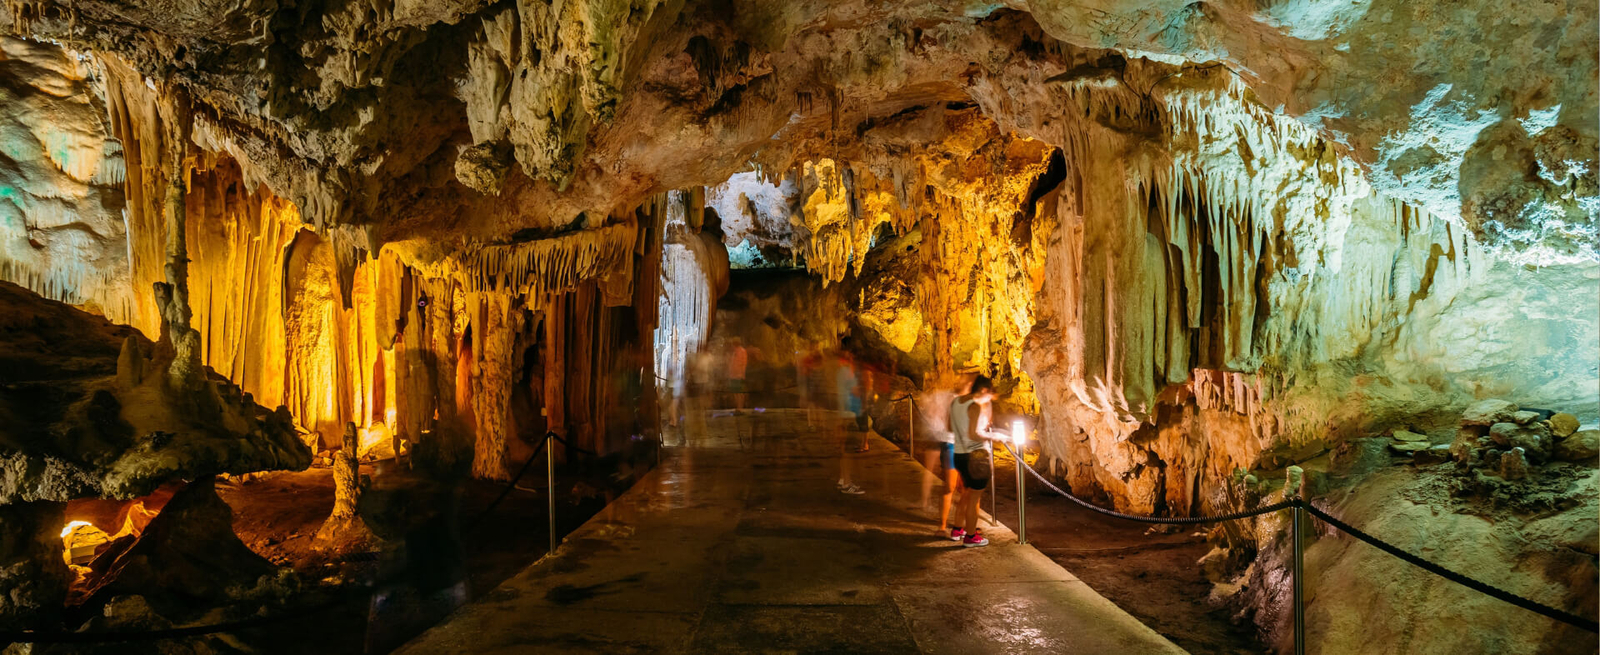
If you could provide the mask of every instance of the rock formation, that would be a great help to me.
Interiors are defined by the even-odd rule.
[[[793,330],[773,343],[823,343],[842,334],[926,389],[976,371],[997,377],[1008,409],[1040,416],[1041,459],[1075,491],[1129,512],[1188,515],[1235,509],[1285,493],[1290,466],[1308,466],[1307,489],[1327,493],[1309,463],[1324,458],[1463,468],[1475,485],[1542,484],[1551,468],[1593,464],[1600,380],[1600,142],[1596,6],[1577,2],[1038,0],[1012,3],[702,2],[169,3],[43,0],[0,7],[0,97],[14,109],[0,136],[0,277],[134,328],[69,319],[95,341],[93,370],[73,368],[84,353],[48,350],[70,391],[39,406],[82,410],[39,418],[27,398],[0,404],[21,421],[17,463],[0,476],[0,498],[54,503],[87,494],[130,497],[173,475],[303,467],[293,428],[320,450],[343,436],[343,472],[378,439],[426,473],[508,480],[515,437],[538,425],[598,452],[647,430],[610,379],[665,380],[664,398],[681,397],[688,364],[710,335],[733,267],[793,267],[817,281],[785,288],[817,302],[828,337]],[[1228,535],[1229,548],[1260,552],[1260,575],[1280,576],[1282,522],[1266,518]],[[754,317],[801,318],[759,292],[737,297]],[[197,446],[220,432],[242,436],[226,451]],[[42,341],[42,326],[19,323],[15,334]],[[16,520],[54,521],[46,505]],[[0,567],[31,547],[16,540]],[[214,424],[181,425],[188,412]]]

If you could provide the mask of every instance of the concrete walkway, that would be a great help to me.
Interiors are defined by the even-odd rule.
[[[809,653],[1182,653],[1180,649],[1109,602],[1031,546],[1018,545],[1012,533],[999,525],[985,530],[993,543],[985,548],[964,548],[935,534],[937,514],[922,507],[924,469],[887,442],[872,436],[870,453],[852,455],[856,480],[868,493],[852,497],[836,491],[843,421],[809,429],[804,413],[789,410],[742,418],[712,418],[689,430],[702,436],[668,451],[663,465],[567,539],[554,556],[541,560],[400,649],[399,653]]]

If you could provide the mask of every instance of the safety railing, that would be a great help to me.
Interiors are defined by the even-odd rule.
[[[1281,501],[1253,509],[1214,516],[1188,517],[1151,517],[1128,514],[1104,508],[1071,494],[1052,483],[1027,463],[1017,448],[1001,442],[1016,462],[1018,480],[1017,497],[1019,543],[1026,543],[1025,471],[1045,487],[1083,507],[1107,516],[1144,523],[1187,525],[1216,523],[1249,518],[1287,509],[1292,510],[1292,614],[1295,655],[1304,655],[1305,649],[1303,587],[1305,578],[1303,561],[1305,514],[1309,514],[1338,530],[1424,570],[1484,594],[1561,622],[1592,632],[1600,633],[1600,622],[1573,614],[1506,591],[1431,562],[1351,526],[1296,495]]]
[[[67,632],[25,631],[0,631],[0,646],[15,643],[51,644],[75,644],[145,642],[235,632],[277,624],[318,614],[352,601],[351,596],[279,614],[198,626],[132,631]],[[463,533],[472,533],[501,504],[552,440],[558,441],[571,450],[593,456],[594,452],[575,445],[554,431],[547,431],[517,473],[487,507],[466,524]],[[549,525],[550,539],[549,553],[554,554],[559,541],[556,530],[554,457],[546,457]],[[405,576],[396,576],[362,586],[359,590],[371,591],[400,580]],[[342,557],[343,561],[375,560],[379,553],[353,553]]]

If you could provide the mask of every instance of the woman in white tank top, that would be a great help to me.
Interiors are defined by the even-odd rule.
[[[973,475],[973,468],[989,469],[993,465],[972,467],[975,452],[984,451],[975,456],[988,458],[988,442],[1004,439],[1005,435],[990,430],[990,404],[996,395],[992,383],[986,376],[977,376],[968,394],[956,397],[951,403],[948,418],[948,427],[954,438],[954,467],[961,477],[964,487],[958,513],[959,526],[951,531],[950,538],[968,547],[986,546],[988,542],[977,529],[978,502],[989,481],[989,476],[979,477]]]

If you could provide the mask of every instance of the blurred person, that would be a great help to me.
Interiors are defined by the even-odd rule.
[[[800,375],[803,393],[803,401],[802,406],[805,411],[808,426],[814,427],[816,420],[816,409],[822,406],[823,399],[825,359],[821,347],[812,346],[800,363],[801,371]]]
[[[836,362],[835,383],[838,396],[839,409],[857,415],[862,411],[859,383],[853,357],[847,350],[841,350]],[[853,495],[859,495],[866,492],[853,483],[853,458],[849,431],[840,426],[840,477],[837,485],[841,492]]]
[[[991,428],[992,402],[996,395],[992,381],[988,377],[980,375],[974,379],[968,392],[953,399],[949,407],[948,425],[953,437],[953,464],[960,477],[963,488],[957,514],[960,524],[950,532],[950,540],[962,542],[964,547],[980,547],[988,545],[988,541],[982,534],[978,522],[978,508],[982,493],[991,481],[993,469],[990,442],[1005,440],[1008,436]]]
[[[747,392],[746,387],[746,377],[748,369],[750,353],[739,337],[734,337],[731,341],[731,346],[729,350],[726,371],[728,378],[726,384],[733,399],[735,411],[743,411]]]
[[[927,419],[926,424],[934,427],[927,431],[934,445],[927,450],[926,467],[931,471],[936,471],[944,483],[940,504],[940,521],[938,532],[941,536],[955,536],[949,525],[949,517],[953,501],[962,488],[961,477],[955,466],[954,459],[955,451],[954,434],[948,428],[948,412],[952,399],[964,393],[964,389],[954,390],[938,389],[923,395],[918,404]],[[927,485],[931,486],[933,477],[929,475]],[[925,505],[929,489],[924,490]]]

